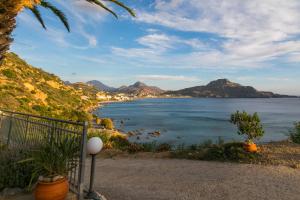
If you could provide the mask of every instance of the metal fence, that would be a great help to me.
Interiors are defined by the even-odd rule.
[[[84,180],[85,162],[86,154],[85,149],[87,134],[87,130],[88,126],[86,122],[75,122],[44,117],[16,112],[13,112],[4,110],[0,110],[0,141],[6,144],[8,151],[14,151],[26,149],[33,149],[46,140],[50,138],[67,138],[75,141],[80,146],[77,159],[75,157],[75,168],[68,173],[68,178],[70,185],[70,190],[78,195],[78,199],[83,199]]]

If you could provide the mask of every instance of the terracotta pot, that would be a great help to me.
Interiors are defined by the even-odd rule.
[[[35,189],[35,200],[65,200],[65,199],[67,196],[69,189],[69,184],[67,179],[65,178],[52,182],[38,182],[38,183]]]
[[[257,152],[257,145],[253,143],[244,143],[244,149],[249,152],[253,153]]]

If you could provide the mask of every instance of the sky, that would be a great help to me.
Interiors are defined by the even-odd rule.
[[[83,0],[48,0],[66,13],[72,30],[69,34],[61,23],[50,11],[40,9],[48,30],[44,30],[29,10],[25,10],[17,17],[17,27],[13,34],[14,40],[11,50],[32,65],[43,69],[71,82],[97,80],[114,87],[133,84],[137,80],[169,90],[174,90],[199,85],[203,85],[215,79],[225,78],[243,85],[250,85],[260,90],[269,91],[284,94],[300,95],[300,0],[148,0],[120,0],[135,10],[137,17],[132,19],[124,10],[107,3],[112,8],[119,14],[119,19]]]

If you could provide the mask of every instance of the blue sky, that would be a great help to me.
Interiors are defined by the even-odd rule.
[[[99,80],[109,85],[117,87],[131,84],[137,80],[166,89],[179,89],[192,86],[206,84],[210,81],[219,78],[226,78],[244,85],[251,85],[260,90],[267,90],[279,93],[300,95],[300,1],[296,0],[285,1],[281,0],[153,0],[123,0],[123,2],[135,9],[137,16],[134,20],[121,9],[112,6],[120,16],[119,20],[100,9],[82,0],[49,0],[66,13],[71,26],[71,33],[67,32],[57,18],[47,11],[41,10],[47,26],[47,30],[42,29],[31,13],[26,10],[19,15],[14,36],[15,40],[11,49],[31,64],[59,76],[64,80],[68,80],[72,82],[94,80]]]

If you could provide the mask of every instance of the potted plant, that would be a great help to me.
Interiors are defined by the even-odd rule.
[[[244,135],[248,136],[244,144],[244,149],[249,152],[257,152],[257,146],[254,142],[255,139],[258,139],[264,135],[264,131],[259,117],[257,113],[255,113],[252,115],[244,111],[242,112],[237,111],[231,115],[231,123],[235,124],[237,126],[239,135]]]
[[[69,171],[71,171],[76,165],[75,159],[78,157],[80,148],[78,142],[75,138],[53,138],[46,141],[36,150],[32,151],[31,158],[21,161],[22,162],[27,162],[31,161],[35,165],[32,175],[32,180],[36,179],[38,176],[38,180],[35,189],[34,195],[36,200],[64,200],[68,193],[69,189],[69,185],[67,177]]]

